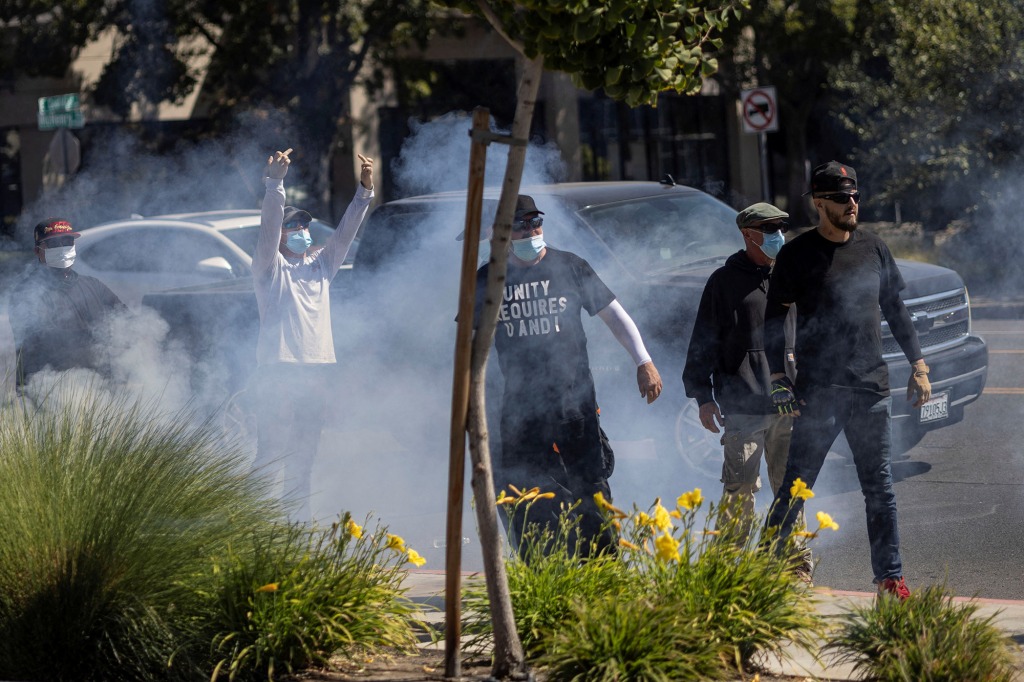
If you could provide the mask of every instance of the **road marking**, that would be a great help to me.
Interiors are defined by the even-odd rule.
[[[985,387],[983,393],[986,394],[1009,395],[1024,395],[1024,387]]]

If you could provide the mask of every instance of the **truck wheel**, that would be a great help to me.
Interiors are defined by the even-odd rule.
[[[690,400],[680,409],[675,421],[674,440],[676,451],[686,467],[717,479],[721,478],[723,458],[721,440],[721,434],[715,434],[705,429],[701,424],[699,418],[699,409],[694,401]]]

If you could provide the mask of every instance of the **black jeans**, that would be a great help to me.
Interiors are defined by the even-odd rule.
[[[785,474],[766,525],[780,527],[780,538],[788,537],[798,513],[803,509],[803,500],[791,500],[790,488],[798,477],[812,489],[828,452],[840,432],[844,431],[852,452],[865,503],[872,567],[875,583],[887,578],[898,578],[903,574],[897,519],[896,501],[892,483],[890,420],[891,396],[882,397],[874,393],[837,388],[815,390],[802,396],[806,403],[800,407],[801,415],[795,418]]]

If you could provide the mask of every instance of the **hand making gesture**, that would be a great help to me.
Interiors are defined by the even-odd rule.
[[[283,152],[279,151],[267,159],[267,175],[272,178],[277,179],[282,179],[286,176],[290,164],[290,160],[288,156],[294,149],[289,148]]]
[[[364,188],[371,190],[373,189],[373,159],[369,157],[365,157],[360,154],[356,154],[361,162],[360,181]]]

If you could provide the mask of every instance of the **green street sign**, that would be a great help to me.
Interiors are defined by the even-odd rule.
[[[51,130],[61,128],[74,128],[78,129],[84,127],[84,118],[80,106],[80,102],[78,93],[69,94],[39,98],[37,116],[39,130]]]

